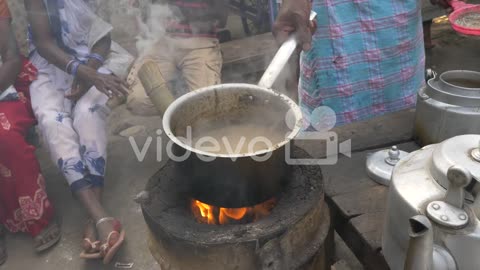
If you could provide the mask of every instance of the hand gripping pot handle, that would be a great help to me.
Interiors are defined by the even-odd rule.
[[[258,85],[261,87],[269,89],[271,88],[286,65],[288,61],[297,47],[298,46],[298,42],[295,34],[292,34],[288,40],[284,42],[278,51],[270,64],[262,77]],[[312,21],[316,18],[317,14],[316,12],[312,11],[310,15],[310,20]]]

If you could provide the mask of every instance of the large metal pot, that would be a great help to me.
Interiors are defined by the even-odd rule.
[[[440,142],[446,139],[456,136],[466,134],[480,134],[480,72],[457,70],[446,72],[429,80],[426,87],[419,91],[417,104],[415,124],[415,137],[421,145],[426,145]]]
[[[181,97],[171,104],[164,115],[163,122],[164,131],[174,144],[173,153],[177,156],[185,154],[186,158],[177,163],[178,175],[190,184],[192,197],[208,204],[230,208],[236,208],[255,205],[265,201],[277,195],[282,189],[289,177],[290,168],[286,161],[286,148],[299,132],[302,124],[302,114],[298,106],[288,97],[272,90],[272,86],[278,76],[297,46],[296,38],[292,37],[282,45],[269,67],[260,81],[259,85],[239,84],[227,84],[208,87],[189,93]],[[179,138],[188,134],[187,127],[193,127],[191,133],[195,133],[195,127],[202,123],[220,123],[226,119],[237,119],[242,124],[254,123],[258,126],[267,127],[272,127],[272,131],[282,135],[281,140],[273,141],[271,146],[266,149],[254,152],[245,152],[232,154],[207,152],[195,147],[190,143]],[[203,134],[194,134],[195,138]],[[257,161],[263,157],[264,161]]]
[[[281,191],[283,185],[288,180],[289,170],[285,157],[285,147],[298,133],[300,129],[301,113],[296,104],[285,96],[261,87],[247,84],[229,84],[210,87],[193,92],[183,96],[171,105],[164,116],[164,130],[173,142],[173,152],[175,156],[189,156],[177,162],[179,176],[190,182],[192,197],[208,204],[230,208],[235,208],[255,205],[271,198]],[[222,121],[236,115],[242,119],[248,119],[252,122],[269,126],[274,126],[275,131],[286,135],[284,140],[272,143],[272,147],[263,151],[246,153],[230,154],[221,154],[208,152],[194,148],[192,144],[178,137],[188,138],[187,132],[189,126],[193,127],[191,134],[196,137],[202,134],[195,134],[195,127],[201,121]],[[285,120],[289,110],[294,124],[294,130],[289,129]],[[254,160],[266,155],[272,155],[264,161]],[[237,143],[233,142],[232,149],[236,148]],[[248,115],[253,111],[259,114],[253,115]],[[272,117],[272,112],[276,112],[276,117]]]

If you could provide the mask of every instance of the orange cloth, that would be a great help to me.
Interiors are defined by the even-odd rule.
[[[6,0],[0,0],[0,19],[10,19],[11,17],[11,15],[8,7],[7,2]]]

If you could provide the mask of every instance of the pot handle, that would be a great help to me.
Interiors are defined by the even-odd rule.
[[[298,44],[295,34],[292,34],[288,40],[284,42],[278,51],[262,77],[258,85],[259,87],[270,89],[273,85],[282,71],[295,50]],[[310,15],[310,20],[315,20],[317,13],[312,11]]]

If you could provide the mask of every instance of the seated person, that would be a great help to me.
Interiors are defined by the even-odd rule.
[[[39,164],[35,156],[35,148],[27,143],[25,138],[28,131],[36,122],[32,112],[28,92],[30,83],[37,77],[37,71],[33,65],[24,58],[20,57],[10,23],[10,14],[6,0],[0,0],[0,55],[3,62],[0,66],[0,265],[6,261],[7,256],[5,242],[5,228],[11,232],[22,232],[27,233],[33,237],[35,250],[40,253],[56,244],[61,236],[60,228],[54,220],[54,209],[46,194],[44,178],[41,173]]]
[[[32,44],[31,61],[39,71],[38,78],[31,84],[30,91],[33,110],[39,122],[39,127],[50,149],[52,158],[64,175],[73,193],[88,213],[90,218],[86,226],[83,244],[84,251],[81,256],[85,258],[103,258],[104,263],[110,262],[124,240],[124,231],[119,221],[108,214],[101,201],[103,190],[107,156],[106,151],[107,145],[106,120],[110,110],[107,104],[108,98],[125,96],[128,90],[125,82],[119,77],[125,73],[130,63],[131,57],[119,54],[118,46],[111,41],[110,34],[112,27],[94,14],[86,1],[72,0],[45,1],[39,0],[25,0],[25,4],[31,31]]]
[[[159,113],[145,92],[137,76],[138,69],[148,60],[152,60],[157,63],[165,81],[171,90],[173,90],[173,82],[180,78],[187,91],[191,91],[220,83],[221,79],[222,59],[216,28],[225,26],[228,15],[228,1],[220,0],[188,0],[184,1],[168,0],[153,0],[154,4],[165,4],[150,6],[151,14],[149,19],[158,31],[151,33],[154,45],[144,51],[140,51],[140,57],[129,74],[128,81],[131,86],[131,93],[127,100],[127,106],[134,114],[145,115],[154,115]],[[158,28],[159,19],[164,23],[164,27]],[[182,91],[171,91],[178,94]],[[136,5],[138,0],[132,0]],[[162,33],[163,29],[167,33]]]

